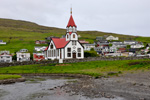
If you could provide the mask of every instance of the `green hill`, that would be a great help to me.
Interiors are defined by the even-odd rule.
[[[24,21],[18,20],[4,19],[0,19],[0,40],[7,42],[7,45],[0,45],[0,51],[3,50],[8,50],[12,53],[19,51],[19,50],[24,48],[28,49],[32,54],[35,45],[35,41],[38,40],[43,40],[46,38],[44,37],[52,36],[56,36],[60,37],[63,35],[65,35],[66,31],[67,30],[63,29],[51,27],[42,26],[35,23]],[[150,37],[138,37],[126,35],[115,34],[113,33],[109,33],[94,31],[78,31],[78,34],[82,37],[79,39],[83,39],[88,41],[92,43],[95,40],[96,36],[110,35],[117,36],[122,40],[136,40],[146,42],[150,42]],[[64,27],[65,29],[65,26]]]

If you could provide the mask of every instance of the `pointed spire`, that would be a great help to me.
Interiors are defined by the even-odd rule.
[[[72,28],[73,26],[77,27],[75,24],[74,20],[72,16],[72,8],[72,6],[70,10],[71,10],[70,12],[71,14],[67,27],[71,26]]]
[[[71,27],[75,26],[76,27],[74,20],[71,14],[67,27],[71,26]]]
[[[72,6],[70,10],[71,16],[72,14]]]

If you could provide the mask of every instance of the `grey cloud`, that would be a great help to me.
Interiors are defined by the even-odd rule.
[[[0,17],[3,18],[7,18],[25,20],[30,21],[43,25],[55,27],[65,28],[70,16],[70,13],[69,15],[71,5],[72,3],[73,11],[73,16],[79,30],[95,30],[109,32],[114,32],[122,34],[140,35],[145,36],[150,36],[150,15],[149,10],[150,8],[149,3],[150,5],[150,0],[0,0]]]

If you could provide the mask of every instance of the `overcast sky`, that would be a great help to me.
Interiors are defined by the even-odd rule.
[[[145,36],[150,36],[150,0],[0,0],[0,18],[7,18],[20,20],[24,20],[34,22],[38,24],[53,27],[66,28],[70,15],[70,10],[72,4],[73,12],[73,17],[78,28],[78,30],[94,30],[108,32],[112,32],[122,34],[136,35]]]

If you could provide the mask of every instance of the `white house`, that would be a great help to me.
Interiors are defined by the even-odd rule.
[[[0,40],[0,44],[5,44],[7,43],[2,41],[4,40]]]
[[[28,52],[28,49],[20,49],[20,52]]]
[[[136,41],[131,41],[133,40],[129,41],[131,40],[127,41],[124,41],[124,44],[127,45],[138,44],[138,42]]]
[[[0,63],[8,62],[8,63],[12,62],[12,54],[11,56],[9,51],[1,51],[0,56]]]
[[[17,61],[23,62],[24,61],[30,61],[30,53],[25,52],[29,50],[25,49],[21,49],[20,51],[16,53],[17,57]]]
[[[44,46],[35,46],[34,49],[36,51],[43,51],[48,47]]]
[[[119,40],[119,38],[117,37],[115,37],[111,35],[107,37],[106,40]]]
[[[83,59],[84,57],[84,51],[83,47],[78,40],[77,27],[75,24],[74,20],[73,19],[72,15],[71,13],[70,19],[66,28],[67,28],[67,32],[66,33],[65,38],[52,38],[49,45],[45,50],[45,55],[46,59],[52,59],[50,60],[59,59],[59,60],[66,59]]]
[[[95,48],[95,44],[94,43],[92,44],[83,44],[84,50],[85,51],[89,51],[93,48],[94,49]]]
[[[131,48],[143,48],[145,46],[142,44],[133,44],[132,43]]]

